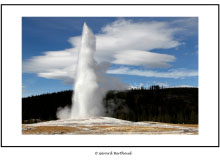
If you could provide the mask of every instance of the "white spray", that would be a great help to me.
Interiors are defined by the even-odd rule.
[[[96,40],[94,35],[92,32],[84,22],[82,37],[81,42],[81,46],[78,57],[78,62],[77,67],[76,78],[74,88],[74,95],[72,99],[73,105],[71,111],[71,118],[86,117],[90,117],[99,116],[103,114],[102,100],[103,96],[103,92],[105,92],[98,82],[98,74],[96,70],[97,69],[97,65],[93,57],[96,49]]]
[[[127,85],[122,83],[118,80],[105,74],[110,64],[106,63],[97,64],[94,58],[94,54],[96,50],[96,39],[92,31],[88,27],[84,22],[82,35],[81,44],[78,56],[78,61],[76,69],[76,75],[74,87],[74,93],[72,99],[72,104],[71,109],[67,106],[64,108],[58,108],[57,114],[57,118],[60,119],[86,118],[90,117],[103,116],[105,111],[102,102],[105,95],[107,91],[111,89],[116,90],[127,88]]]

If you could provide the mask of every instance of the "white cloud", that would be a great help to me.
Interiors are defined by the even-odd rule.
[[[155,49],[165,49],[177,47],[181,43],[173,39],[174,35],[178,30],[177,28],[169,27],[168,23],[164,22],[143,22],[135,23],[131,21],[120,19],[102,28],[102,32],[96,35],[97,47],[96,45],[97,50],[95,58],[98,62],[103,61],[114,62],[118,60],[118,54],[125,55],[126,51],[132,50],[141,51],[149,51]],[[79,36],[75,37],[70,37],[69,42],[76,48],[80,46],[80,37]],[[130,61],[136,56],[136,51],[131,54]],[[143,64],[138,61],[141,66]]]
[[[166,88],[198,88],[196,86],[188,85],[178,85],[176,86],[171,86]]]
[[[176,58],[173,56],[166,54],[162,54],[150,52],[137,50],[126,50],[120,52],[114,56],[115,60],[111,62],[115,64],[131,65],[138,66],[144,66],[150,68],[168,67],[170,66],[169,62],[171,62],[175,61]]]
[[[165,22],[144,22],[134,23],[131,21],[121,19],[116,21],[112,24],[108,25],[102,29],[103,34],[101,34],[97,35],[97,48],[108,50],[128,50],[132,49],[137,50],[149,50],[147,51],[157,48],[172,48],[177,46],[181,43],[178,42],[173,39],[173,34],[178,30],[174,28],[170,28],[168,24]]]
[[[72,65],[76,64],[77,60],[77,55],[75,54],[79,51],[75,48],[71,49],[67,49],[62,51],[49,51],[44,53],[44,55],[40,56],[35,56],[30,59],[24,61],[23,66],[23,71],[26,72],[41,72],[54,70],[58,69],[62,69],[70,67]]]
[[[75,71],[77,60],[77,52],[78,52],[76,48],[71,48],[73,49],[68,49],[61,51],[53,51],[45,52],[45,54],[41,56],[36,56],[23,62],[23,72],[28,73],[35,73],[40,77],[51,79],[57,79],[62,80],[66,83],[73,83]]]
[[[141,87],[148,88],[150,87],[150,84],[148,83],[132,83],[134,84],[130,84],[128,87],[128,89],[140,89]]]
[[[127,20],[120,19],[102,28],[101,32],[98,34],[96,34],[97,44],[95,58],[98,63],[105,62],[114,64],[123,65],[143,66],[148,68],[169,67],[171,63],[177,59],[173,56],[168,54],[162,54],[150,52],[150,50],[157,49],[164,49],[173,48],[179,46],[181,43],[174,39],[174,34],[181,29],[178,28],[170,27],[167,22],[134,22]],[[65,83],[71,83],[74,79],[75,69],[77,61],[78,54],[78,50],[80,46],[80,41],[81,37],[77,36],[76,37],[72,37],[68,40],[73,46],[74,48],[64,50],[60,51],[52,51],[46,52],[40,56],[35,56],[30,59],[25,60],[23,63],[23,72],[28,73],[36,73],[40,77],[55,79],[64,80]],[[174,78],[179,77],[190,76],[194,76],[195,73],[182,72],[178,72],[172,71],[173,72],[162,73],[151,71],[131,70],[127,68],[118,68],[120,69],[112,70],[108,71],[108,73],[121,74],[126,74],[143,76],[164,77]]]
[[[180,78],[191,77],[198,76],[198,72],[193,70],[177,69],[169,70],[166,72],[161,72],[150,70],[146,70],[132,69],[128,67],[120,67],[120,68],[108,70],[107,73],[112,74],[132,75],[139,76],[149,77],[166,78],[173,78],[177,79]]]

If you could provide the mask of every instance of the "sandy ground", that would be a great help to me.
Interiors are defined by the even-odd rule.
[[[148,135],[157,134],[177,134],[194,135],[198,135],[198,125],[194,124],[174,124],[154,122],[147,121],[145,122],[134,122],[128,121],[107,117],[98,117],[94,118],[75,119],[65,120],[57,120],[31,124],[22,124],[22,133],[25,135],[33,134],[34,135],[39,135],[43,134],[44,135],[77,134],[93,134],[91,135],[98,134],[144,134]]]

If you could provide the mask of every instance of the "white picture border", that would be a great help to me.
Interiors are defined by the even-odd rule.
[[[218,5],[128,5],[101,5],[103,6],[89,5],[4,5],[2,8],[2,146],[218,146]],[[199,135],[22,135],[21,128],[21,118],[22,76],[22,23],[22,17],[45,17],[50,17],[124,17],[199,17],[199,95]]]

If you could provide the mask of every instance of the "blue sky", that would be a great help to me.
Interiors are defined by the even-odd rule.
[[[72,89],[74,78],[77,51],[84,21],[92,29],[97,39],[97,51],[95,55],[95,59],[98,63],[107,62],[111,65],[107,72],[110,75],[118,78],[123,82],[131,86],[141,86],[148,87],[151,85],[162,85],[167,87],[180,86],[193,86],[198,87],[198,18],[194,17],[102,17],[22,17],[22,97],[50,92]]]

